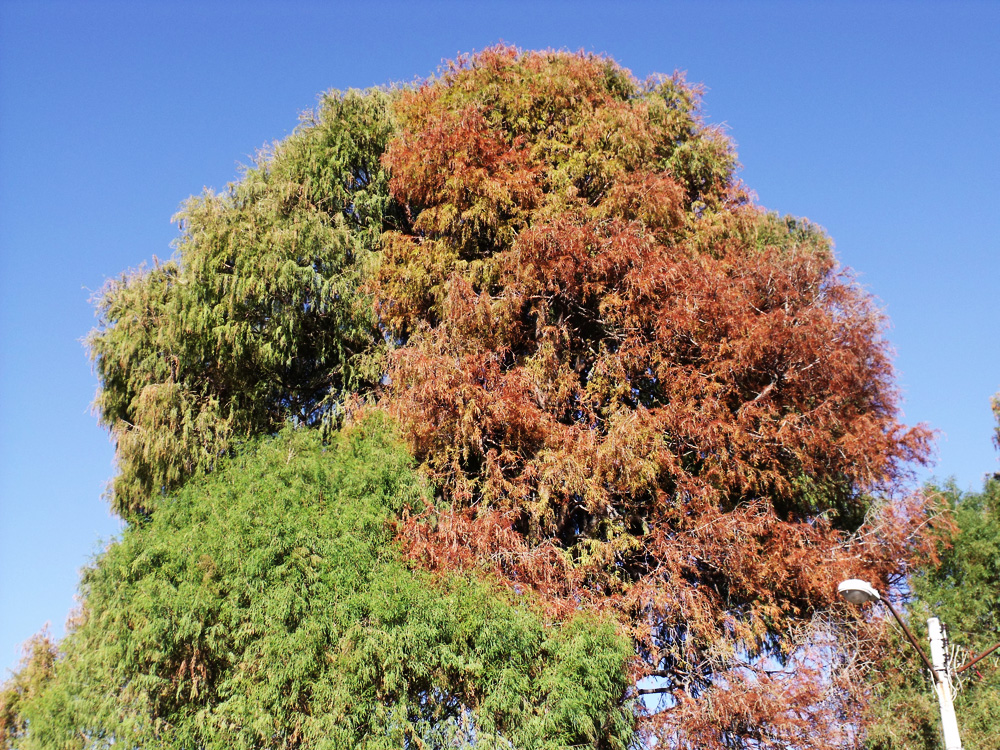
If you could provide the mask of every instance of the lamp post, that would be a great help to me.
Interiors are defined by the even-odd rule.
[[[962,750],[957,720],[953,704],[953,694],[951,680],[946,666],[944,642],[940,621],[934,616],[928,620],[929,637],[931,648],[931,660],[927,657],[910,630],[895,609],[887,599],[883,599],[872,585],[865,581],[857,579],[850,579],[839,583],[838,592],[850,603],[860,605],[870,601],[880,601],[887,607],[902,629],[908,639],[917,651],[933,678],[935,692],[938,698],[946,750]],[[971,666],[971,662],[960,669]]]

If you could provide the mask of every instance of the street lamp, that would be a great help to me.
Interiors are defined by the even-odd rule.
[[[962,750],[957,720],[953,704],[953,695],[951,681],[946,665],[944,643],[940,621],[936,617],[928,618],[929,637],[933,662],[928,658],[907,626],[898,613],[888,600],[881,597],[876,589],[868,582],[858,579],[850,579],[841,582],[838,587],[838,592],[850,603],[859,605],[872,601],[880,601],[885,605],[904,631],[905,635],[917,651],[933,678],[935,691],[938,697],[946,750]],[[986,654],[961,667],[960,672]]]

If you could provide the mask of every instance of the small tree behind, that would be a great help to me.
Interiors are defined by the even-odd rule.
[[[937,525],[935,531],[936,555],[933,561],[920,566],[911,577],[913,599],[908,612],[917,636],[925,637],[927,617],[936,616],[946,626],[952,646],[959,647],[955,668],[1000,641],[1000,475],[986,479],[981,492],[963,492],[953,485],[929,486],[925,491],[951,510],[950,523]],[[939,747],[941,733],[938,706],[920,660],[901,642],[890,667],[881,673],[875,710],[879,718],[869,737],[872,750],[931,750]],[[968,750],[994,750],[1000,726],[1000,657],[993,655],[967,671],[958,680],[959,690],[955,702],[963,745]],[[1000,431],[1000,399],[993,399]]]

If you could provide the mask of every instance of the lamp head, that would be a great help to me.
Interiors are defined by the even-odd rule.
[[[879,601],[881,598],[877,590],[870,584],[864,580],[856,579],[850,579],[841,582],[838,587],[838,593],[850,603],[857,605],[863,604],[870,601]]]

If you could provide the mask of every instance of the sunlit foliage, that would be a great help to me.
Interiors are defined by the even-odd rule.
[[[678,75],[641,82],[607,57],[559,52],[523,52],[503,45],[457,61],[423,84],[393,90],[329,94],[288,140],[277,144],[224,193],[194,197],[182,208],[176,258],[111,282],[98,301],[101,322],[89,341],[101,382],[96,409],[115,440],[120,471],[111,490],[112,506],[132,524],[124,539],[87,575],[85,621],[69,644],[114,637],[97,670],[137,669],[123,704],[133,717],[169,716],[179,742],[292,745],[329,721],[373,742],[442,731],[472,732],[484,748],[492,731],[526,747],[582,743],[601,748],[634,743],[703,748],[831,747],[860,736],[867,685],[853,655],[878,651],[881,627],[836,603],[836,582],[860,574],[886,590],[899,583],[920,544],[921,499],[904,499],[908,465],[927,456],[929,431],[901,425],[881,313],[834,259],[831,241],[818,225],[761,210],[735,175],[736,155],[724,132],[702,121],[699,89]],[[222,617],[233,632],[244,632],[262,614],[255,609],[203,609],[202,599],[114,599],[149,576],[175,575],[223,603],[244,584],[238,565],[211,573],[224,550],[194,544],[202,523],[236,523],[207,489],[247,439],[277,433],[287,422],[331,436],[377,409],[390,414],[430,491],[385,499],[365,544],[372,572],[343,584],[382,593],[404,618],[378,638],[444,638],[462,623],[460,601],[482,609],[481,621],[511,622],[493,659],[513,661],[494,685],[477,635],[434,668],[398,648],[378,668],[403,680],[366,715],[330,670],[366,679],[341,653],[308,661],[342,636],[334,626],[266,646],[264,628],[253,659],[205,624]],[[308,502],[291,515],[317,537],[270,558],[271,540],[247,529],[242,556],[262,561],[253,575],[289,592],[290,618],[303,594],[282,575],[306,581],[314,550],[356,533],[344,518]],[[94,619],[98,604],[194,613],[147,637],[113,617]],[[580,673],[577,698],[551,704],[549,670],[578,669],[584,652],[592,652],[599,684]],[[860,644],[852,652],[835,646],[844,618],[856,618]],[[344,632],[368,626],[360,606],[331,614]],[[98,701],[104,727],[132,727]],[[273,684],[272,662],[298,675]],[[251,723],[250,694],[264,718]]]
[[[43,631],[28,641],[23,647],[24,657],[19,669],[10,680],[0,686],[0,747],[13,747],[16,741],[27,734],[29,721],[33,723],[36,708],[49,688],[54,674],[58,650],[46,632]]]
[[[780,219],[755,207],[735,177],[730,142],[699,119],[697,91],[677,77],[639,83],[609,60],[583,55],[526,53],[500,47],[459,61],[432,82],[402,94],[395,108],[400,131],[386,151],[392,195],[404,208],[409,225],[384,235],[382,263],[372,284],[381,322],[399,344],[392,353],[382,403],[401,420],[418,459],[441,486],[445,503],[407,526],[411,555],[433,568],[479,568],[539,589],[557,613],[587,604],[625,622],[637,644],[636,678],[655,675],[666,700],[644,727],[665,742],[690,741],[701,747],[742,747],[781,741],[824,747],[840,718],[818,711],[820,672],[774,670],[800,649],[796,624],[835,604],[837,578],[857,568],[885,583],[897,571],[918,515],[877,519],[872,497],[894,493],[907,463],[926,455],[927,432],[898,425],[892,374],[878,312],[867,295],[836,267],[828,238],[807,220]],[[871,533],[851,538],[868,514]]]
[[[275,431],[289,419],[308,425],[337,423],[345,394],[362,389],[380,377],[369,361],[379,337],[371,307],[358,298],[357,288],[382,228],[392,213],[380,156],[392,131],[389,95],[376,92],[327,95],[292,137],[277,145],[226,192],[190,198],[176,218],[181,228],[176,259],[111,281],[97,299],[101,323],[88,342],[102,383],[95,407],[114,437],[120,471],[112,487],[112,506],[126,517],[151,512],[164,494],[176,487],[198,467],[208,468],[237,439]]]
[[[30,664],[55,676],[37,681],[25,671],[20,712],[28,724],[7,729],[11,747],[310,748],[476,748],[624,747],[632,731],[631,715],[622,701],[630,644],[608,624],[583,614],[561,624],[546,623],[528,597],[516,597],[485,582],[454,575],[439,579],[405,566],[392,539],[392,518],[421,497],[423,486],[384,420],[374,419],[352,429],[324,450],[316,431],[295,430],[248,448],[207,477],[195,479],[161,505],[150,522],[130,529],[84,575],[85,606],[58,659],[44,642]]]

